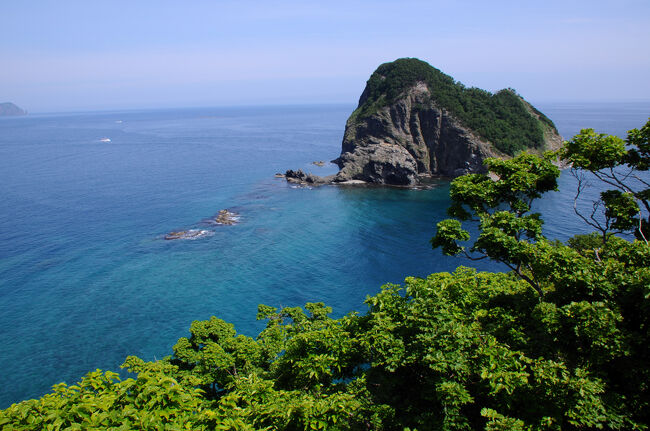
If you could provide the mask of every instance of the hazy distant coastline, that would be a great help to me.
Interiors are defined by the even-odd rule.
[[[13,103],[9,102],[0,103],[0,116],[20,116],[27,115],[27,111],[21,108]]]

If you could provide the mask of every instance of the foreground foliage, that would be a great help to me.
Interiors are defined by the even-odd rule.
[[[0,413],[0,426],[6,429],[84,429],[359,430],[471,430],[648,429],[650,417],[650,249],[643,236],[645,191],[629,192],[637,212],[616,210],[620,202],[602,195],[603,213],[592,218],[607,230],[573,238],[566,245],[543,237],[541,216],[530,211],[534,200],[555,188],[559,171],[545,158],[523,154],[509,161],[488,160],[492,175],[469,175],[455,180],[451,189],[453,219],[440,222],[432,244],[448,254],[466,254],[470,259],[491,258],[511,268],[509,273],[481,273],[461,266],[453,273],[437,273],[424,279],[408,277],[403,286],[388,284],[377,295],[367,298],[368,312],[331,319],[331,309],[320,302],[281,309],[260,305],[257,318],[267,320],[266,328],[255,338],[237,334],[233,325],[216,318],[192,323],[189,337],[178,340],[170,357],[152,363],[130,356],[123,365],[138,377],[120,381],[115,373],[90,372],[77,386],[56,385],[53,392],[39,399],[15,404]],[[586,129],[566,146],[564,157],[573,159],[575,169],[585,169],[597,176],[608,167],[589,154],[594,139],[606,138]],[[645,181],[640,174],[648,162],[648,127],[633,132],[615,161]],[[468,250],[465,244],[471,238],[460,221],[474,219],[481,232]],[[636,233],[639,239],[629,240],[611,235],[616,232]]]

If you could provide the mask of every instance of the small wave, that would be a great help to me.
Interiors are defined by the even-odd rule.
[[[214,235],[214,232],[209,230],[191,229],[185,231],[181,231],[171,232],[164,237],[165,240],[174,240],[179,239],[190,240],[194,240]]]
[[[231,217],[228,219],[229,223],[226,223],[218,221],[213,221],[214,224],[221,225],[227,225],[236,223],[240,221],[241,219],[241,217]]]

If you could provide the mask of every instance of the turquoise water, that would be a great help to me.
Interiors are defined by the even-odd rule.
[[[88,371],[98,368],[116,370],[128,354],[152,360],[169,354],[177,338],[186,335],[191,321],[215,315],[234,323],[240,332],[254,336],[264,323],[254,321],[258,303],[289,307],[322,300],[333,307],[335,316],[364,308],[363,300],[386,282],[401,282],[405,276],[452,270],[464,261],[443,256],[428,245],[435,223],[446,216],[448,184],[441,181],[433,190],[334,187],[294,188],[273,174],[294,167],[322,174],[335,172],[335,166],[315,167],[311,161],[333,159],[338,155],[345,122],[354,106],[297,106],[291,107],[225,108],[40,115],[0,119],[0,329],[1,409],[19,400],[41,396],[57,381],[75,382]],[[557,124],[563,136],[570,137],[584,126],[619,135],[646,122],[650,104],[568,105],[540,106]],[[561,239],[586,230],[572,212],[572,179],[566,174],[561,179],[562,192],[547,196],[538,206],[547,216],[546,234]],[[225,207],[240,214],[240,224],[219,227],[204,222]],[[211,235],[195,240],[164,241],[166,232],[204,228]],[[482,263],[481,269],[495,268],[489,263]]]

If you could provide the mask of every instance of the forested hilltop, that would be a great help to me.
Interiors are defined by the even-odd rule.
[[[425,84],[430,90],[430,99],[443,108],[449,111],[461,121],[464,126],[476,132],[505,154],[514,155],[519,151],[529,148],[545,148],[545,132],[558,130],[549,118],[526,102],[511,88],[501,90],[494,94],[488,91],[474,87],[469,88],[425,62],[415,58],[403,58],[379,66],[369,79],[356,112],[358,118],[365,118],[376,112],[379,108],[393,104],[407,90],[420,82]]]
[[[389,284],[366,300],[367,311],[333,319],[330,308],[320,302],[280,309],[260,304],[257,317],[268,322],[256,339],[236,333],[234,326],[215,317],[191,323],[189,337],[179,339],[170,357],[150,363],[130,356],[123,365],[137,375],[121,382],[115,372],[92,371],[76,385],[57,384],[52,392],[39,399],[20,402],[0,412],[0,428],[14,430],[112,429],[117,430],[501,430],[647,430],[650,425],[650,224],[650,120],[643,127],[629,131],[626,140],[584,129],[558,151],[540,156],[523,152],[510,160],[486,159],[486,172],[457,177],[450,187],[450,219],[439,222],[430,244],[450,255],[464,255],[469,259],[491,259],[510,268],[509,272],[480,272],[461,266],[453,273],[435,273],[424,279],[408,277],[403,286]],[[552,163],[558,158],[572,165],[571,171],[578,179],[577,201],[586,181],[599,182],[606,188],[587,214],[577,213],[595,232],[571,238],[566,244],[543,237],[541,215],[530,211],[534,200],[557,189],[558,168]],[[479,229],[474,239],[462,224],[467,220]]]
[[[484,160],[491,157],[509,158],[526,149],[540,154],[545,150],[557,150],[563,143],[552,121],[522,98],[512,89],[501,90],[495,94],[476,88],[468,88],[423,61],[411,57],[380,65],[370,77],[360,98],[358,107],[347,120],[340,156],[335,161],[341,170],[333,177],[332,182],[358,181],[395,185],[416,185],[422,177],[439,176],[455,177],[469,173],[485,173]]]

